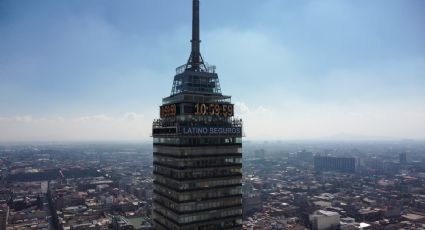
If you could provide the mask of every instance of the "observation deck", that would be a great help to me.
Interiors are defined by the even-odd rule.
[[[217,72],[216,71],[216,66],[214,65],[209,65],[208,63],[204,63],[206,64],[203,64],[200,72],[213,73]],[[185,64],[180,66],[176,68],[176,75],[184,73],[186,71],[191,68],[190,64],[188,63]]]

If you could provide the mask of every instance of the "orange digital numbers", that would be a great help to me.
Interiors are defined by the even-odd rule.
[[[168,117],[172,117],[177,115],[177,106],[176,104],[173,104],[169,105],[165,105],[160,107],[160,117],[163,118]]]
[[[234,105],[232,104],[218,104],[214,103],[206,104],[202,103],[192,104],[193,111],[192,109],[188,110],[186,108],[184,114],[190,114],[198,116],[213,116],[230,117],[234,116]],[[179,108],[180,104],[168,104],[170,105],[166,105],[160,106],[160,117],[163,118],[174,117],[178,115],[180,115],[180,110]]]
[[[207,104],[199,103],[194,105],[194,115],[201,116],[209,115],[212,116],[221,116],[228,117],[233,116],[233,105],[231,104]]]

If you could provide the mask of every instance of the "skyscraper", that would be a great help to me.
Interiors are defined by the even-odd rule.
[[[152,133],[153,141],[154,169],[153,167],[154,181],[153,217],[154,229],[240,229],[242,224],[242,194],[241,190],[242,170],[242,120],[234,118],[234,106],[231,102],[231,97],[222,94],[217,73],[214,66],[210,66],[205,63],[200,52],[199,11],[199,0],[193,0],[192,43],[191,52],[188,62],[182,66],[177,68],[170,96],[163,98],[163,103],[160,107],[160,119],[154,121]]]

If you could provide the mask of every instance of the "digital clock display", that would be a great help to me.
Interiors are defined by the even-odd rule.
[[[177,115],[178,113],[178,109],[179,107],[175,104],[171,104],[169,105],[165,105],[160,107],[160,117],[162,118],[169,117],[173,117]]]
[[[194,105],[195,110],[194,111],[194,115],[203,116],[208,115],[215,116],[219,116],[230,117],[234,115],[233,105],[231,104],[203,104],[199,103]]]
[[[167,118],[174,117],[180,115],[184,115],[207,116],[213,116],[230,117],[234,116],[234,104],[204,103],[180,103],[176,104],[171,104],[160,106],[160,118]]]

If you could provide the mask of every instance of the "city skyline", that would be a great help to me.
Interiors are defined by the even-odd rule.
[[[202,7],[201,50],[207,62],[218,66],[223,93],[233,93],[237,114],[245,120],[247,140],[282,139],[320,139],[343,133],[365,135],[364,138],[400,138],[425,139],[425,51],[423,26],[425,3],[418,1],[376,1],[372,2],[338,1],[292,3],[288,1],[204,1]],[[191,24],[189,9],[191,2],[154,1],[130,2],[119,4],[108,1],[46,1],[42,3],[2,1],[0,7],[0,66],[0,141],[125,140],[149,140],[152,119],[157,116],[159,98],[169,93],[175,68],[184,63],[188,56]]]

